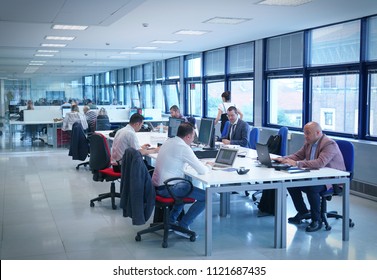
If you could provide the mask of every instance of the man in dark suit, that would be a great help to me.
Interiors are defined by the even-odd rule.
[[[249,124],[239,118],[237,108],[233,106],[231,106],[227,109],[227,113],[230,124],[228,129],[228,133],[218,140],[220,141],[226,145],[239,145],[242,147],[248,147],[249,135]]]
[[[305,142],[301,149],[295,153],[285,157],[274,159],[281,162],[290,164],[292,166],[297,166],[300,168],[317,169],[325,167],[334,168],[340,170],[345,170],[344,160],[341,152],[336,142],[322,133],[322,130],[319,124],[315,122],[309,122],[304,127],[304,132]],[[322,223],[320,213],[320,193],[332,187],[331,185],[320,185],[316,186],[291,188],[287,188],[291,196],[295,207],[298,212],[295,216],[288,219],[288,222],[294,224],[300,224],[302,219],[310,217],[312,221],[306,229],[307,232],[312,232],[321,229]],[[310,215],[302,196],[302,192],[306,193],[310,207]]]

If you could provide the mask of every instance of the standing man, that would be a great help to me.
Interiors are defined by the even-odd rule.
[[[277,161],[290,164],[292,166],[296,166],[300,168],[317,169],[325,167],[334,168],[340,170],[345,170],[345,167],[343,157],[339,148],[335,141],[323,134],[320,125],[316,122],[309,122],[304,127],[304,132],[305,142],[302,148],[293,154],[282,158],[276,158]],[[287,222],[294,224],[300,224],[302,220],[310,215],[312,220],[310,224],[306,229],[307,232],[313,232],[321,229],[322,225],[320,210],[320,193],[332,187],[331,185],[321,185],[317,186],[301,187],[287,189],[290,194],[297,212],[296,216],[289,218]],[[303,199],[302,192],[306,193],[310,206],[310,213]]]
[[[239,145],[242,147],[248,147],[249,133],[249,125],[244,121],[239,118],[237,108],[233,106],[231,106],[227,109],[227,113],[230,124],[229,128],[226,134],[224,130],[224,132],[219,140],[220,141],[226,145]]]
[[[194,139],[195,134],[194,127],[189,123],[185,122],[179,125],[176,137],[170,138],[160,147],[159,153],[156,162],[155,168],[152,179],[152,184],[156,187],[164,185],[165,180],[175,177],[184,177],[184,168],[188,165],[195,169],[200,174],[206,174],[209,170],[195,155],[190,146]],[[195,199],[196,201],[189,209],[179,222],[179,225],[188,229],[193,220],[205,209],[205,191],[196,187],[195,186],[193,192],[188,197]],[[184,205],[175,205],[170,214],[170,222],[175,224],[180,213],[182,212]],[[158,194],[165,197],[171,197],[166,189],[162,190],[157,190]],[[176,233],[188,238],[191,236],[179,232]]]
[[[151,154],[158,152],[159,148],[149,149],[150,144],[145,144],[140,146],[136,133],[140,130],[143,125],[144,121],[144,117],[138,113],[134,113],[130,119],[129,124],[116,132],[113,143],[111,153],[111,163],[113,166],[114,171],[119,172],[121,171],[120,163],[121,163],[125,150],[130,147],[135,149],[139,151],[143,155]]]

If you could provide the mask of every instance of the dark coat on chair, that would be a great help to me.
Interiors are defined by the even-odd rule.
[[[121,170],[122,177],[121,178],[121,195],[120,206],[123,210],[123,216],[132,218],[133,225],[142,225],[146,223],[150,217],[154,209],[155,203],[155,189],[152,185],[151,178],[140,152],[132,148],[127,148],[122,159]]]
[[[70,146],[69,152],[69,156],[72,156],[73,161],[74,160],[79,160],[84,161],[87,157],[89,153],[89,144],[84,131],[83,128],[82,124],[79,122],[75,122],[72,127]]]

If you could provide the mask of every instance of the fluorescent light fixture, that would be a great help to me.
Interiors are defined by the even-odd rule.
[[[29,63],[30,66],[42,66],[45,64],[41,63]]]
[[[139,52],[135,52],[125,51],[126,52],[121,52],[118,54],[125,55],[134,55],[141,54]]]
[[[145,46],[138,46],[140,47],[136,47],[133,49],[146,50],[152,50],[157,49],[157,47]]]
[[[60,51],[58,50],[37,50],[38,53],[57,53]]]
[[[313,1],[311,0],[264,0],[257,3],[255,4],[262,5],[280,6],[297,6],[311,2]]]
[[[52,29],[63,30],[75,30],[82,31],[87,29],[88,27],[89,26],[72,25],[62,25],[56,24],[52,26]]]
[[[32,66],[28,66],[24,71],[24,73],[32,73],[36,72],[39,68],[40,67]]]
[[[211,31],[195,30],[179,30],[172,34],[181,35],[193,35],[197,36],[205,34],[210,32]]]
[[[39,63],[43,64],[47,62],[45,61],[30,61],[30,63]]]
[[[55,40],[70,41],[74,40],[76,38],[73,36],[46,36],[45,39],[48,40]]]
[[[179,42],[180,41],[172,40],[155,40],[150,43],[155,44],[174,44]]]
[[[52,57],[55,55],[51,54],[37,54],[39,53],[35,54],[34,56],[39,57]]]
[[[66,44],[48,44],[44,43],[40,45],[43,47],[65,47],[68,45]]]
[[[203,22],[204,23],[221,24],[229,24],[233,25],[238,24],[251,20],[250,18],[239,18],[221,17],[216,17],[209,19]]]

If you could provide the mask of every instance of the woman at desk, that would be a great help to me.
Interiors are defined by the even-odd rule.
[[[80,113],[79,111],[79,107],[76,105],[72,105],[71,108],[71,112],[66,113],[65,117],[64,115],[62,130],[65,131],[71,131],[72,129],[72,125],[77,121],[81,122],[83,128],[85,131],[88,127],[88,124],[85,116]]]

